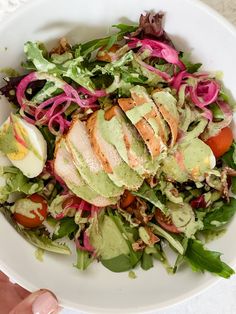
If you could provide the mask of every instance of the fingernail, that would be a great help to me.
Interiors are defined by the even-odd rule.
[[[33,303],[32,306],[32,310],[33,314],[50,314],[54,312],[58,309],[58,303],[54,296],[49,292],[45,292],[38,297],[37,298]]]

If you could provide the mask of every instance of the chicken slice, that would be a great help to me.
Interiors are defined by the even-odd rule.
[[[87,184],[94,190],[99,194],[106,197],[115,197],[120,195],[123,193],[124,189],[115,185],[111,180],[103,169],[100,162],[96,156],[92,148],[85,124],[78,119],[75,119],[72,123],[71,127],[66,137],[66,143],[73,157],[74,162],[82,177]]]
[[[104,207],[109,205],[116,204],[119,198],[107,198],[100,195],[89,187],[82,178],[73,161],[72,155],[71,154],[66,147],[66,143],[64,137],[57,143],[55,151],[54,168],[55,173],[65,182],[68,187],[73,193],[89,203],[99,207]]]
[[[128,120],[122,111],[119,106],[114,106],[105,112],[105,118],[107,121],[108,129],[115,130],[116,134],[119,134],[119,140],[114,140],[114,145],[122,159],[134,170],[142,177],[146,177],[155,175],[160,163],[152,161],[151,157],[147,149],[138,133],[135,128]]]
[[[170,145],[172,148],[175,144],[177,139],[178,134],[179,116],[178,110],[176,105],[177,101],[173,95],[167,90],[156,90],[152,93],[152,97],[154,101],[166,122],[167,122],[170,128],[171,132],[171,141]]]
[[[106,121],[104,116],[105,112],[102,110],[98,110],[91,115],[87,122],[87,126],[89,133],[93,149],[102,164],[104,169],[115,184],[129,190],[136,190],[142,185],[143,179],[139,176],[137,172],[131,169],[127,163],[121,158],[116,148],[117,145],[122,150],[125,155],[127,155],[127,152],[125,148],[125,143],[122,138],[122,132],[120,132],[119,127],[116,129]],[[128,159],[128,155],[124,158]]]
[[[118,103],[129,119],[136,128],[138,132],[142,138],[148,149],[153,159],[154,159],[160,155],[162,147],[162,141],[160,138],[156,139],[154,130],[151,126],[139,112],[133,99],[129,98],[118,98]]]

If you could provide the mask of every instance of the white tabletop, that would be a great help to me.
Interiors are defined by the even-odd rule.
[[[202,294],[195,297],[180,304],[174,306],[168,309],[156,312],[156,314],[236,314],[236,276],[235,276],[228,280],[222,280],[212,287],[202,293]],[[217,10],[229,20],[236,25],[236,0],[201,0],[208,4]],[[5,19],[11,12],[15,10],[25,2],[31,0],[0,0],[0,19]],[[64,309],[61,314],[82,314],[81,312],[68,310]]]

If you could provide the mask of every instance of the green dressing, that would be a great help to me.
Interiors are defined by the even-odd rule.
[[[126,242],[113,220],[108,216],[104,215],[104,216],[99,218],[98,227],[95,223],[90,230],[90,241],[91,245],[95,248],[99,256],[104,260],[113,258],[122,254],[129,255],[129,248]]]
[[[117,186],[112,182],[104,171],[92,172],[88,165],[85,161],[82,155],[72,143],[67,144],[70,146],[74,159],[77,168],[78,168],[81,175],[86,183],[94,190],[101,195],[102,195],[106,197],[112,197],[121,195],[123,192],[123,188]]]
[[[153,104],[150,102],[148,102],[141,105],[137,106],[136,106],[133,108],[127,111],[126,110],[126,114],[129,119],[134,125],[139,122],[142,118],[152,110]]]
[[[28,198],[23,198],[25,199],[20,199],[16,201],[14,205],[10,208],[13,213],[17,213],[22,215],[33,220],[37,215],[42,222],[44,220],[44,216],[41,215],[40,210],[42,210],[42,205],[41,203],[37,203],[32,201]]]

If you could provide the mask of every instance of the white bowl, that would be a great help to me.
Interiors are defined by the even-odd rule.
[[[236,33],[233,27],[225,20],[206,6],[197,1],[183,0],[92,0],[87,1],[77,0],[35,0],[30,2],[13,15],[4,23],[0,25],[0,68],[11,67],[18,67],[23,56],[23,44],[28,40],[39,40],[50,43],[54,39],[65,35],[73,43],[81,40],[85,41],[100,36],[106,35],[111,29],[111,25],[120,22],[137,22],[140,14],[147,10],[162,11],[166,12],[165,28],[179,49],[192,52],[193,60],[202,62],[206,70],[219,70],[224,72],[224,83],[236,99],[235,71],[236,43]],[[209,274],[194,273],[188,268],[183,268],[174,276],[168,275],[160,263],[148,271],[136,270],[137,279],[131,280],[126,272],[119,274],[110,272],[99,264],[92,265],[89,270],[82,273],[72,266],[76,257],[66,257],[50,254],[46,254],[43,262],[39,262],[34,255],[36,249],[20,237],[4,218],[0,216],[0,268],[18,283],[31,291],[41,288],[47,288],[53,291],[58,297],[63,306],[88,312],[105,313],[139,313],[167,307],[196,294],[217,281],[217,278]],[[221,238],[211,243],[209,247],[223,253],[223,259],[231,265],[236,265],[236,247],[235,240],[236,218],[230,225],[226,234]],[[1,104],[0,122],[4,121],[8,108]]]

